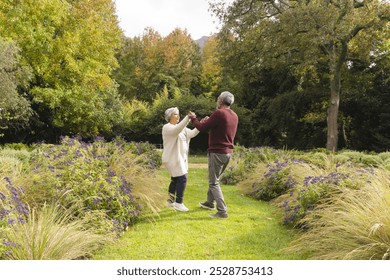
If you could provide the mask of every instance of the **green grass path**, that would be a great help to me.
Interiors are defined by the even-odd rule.
[[[107,260],[255,260],[266,259],[270,260],[285,259],[303,259],[303,256],[283,253],[281,249],[286,247],[296,234],[296,232],[281,225],[281,215],[276,208],[268,204],[243,196],[235,186],[222,186],[224,195],[228,208],[229,219],[211,219],[208,215],[215,212],[199,208],[198,203],[205,200],[207,189],[207,168],[190,168],[188,182],[184,200],[185,205],[189,208],[190,212],[178,212],[171,208],[165,208],[157,215],[146,216],[114,244],[106,247],[93,258]],[[167,180],[167,187],[169,177],[165,170],[161,170]]]

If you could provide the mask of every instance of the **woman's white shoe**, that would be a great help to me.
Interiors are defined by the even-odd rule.
[[[175,203],[173,206],[174,209],[179,211],[186,212],[190,210],[182,203]]]

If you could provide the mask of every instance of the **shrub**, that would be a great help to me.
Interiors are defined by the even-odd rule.
[[[385,162],[388,162],[386,161],[390,162],[390,152],[383,152],[377,155]]]
[[[28,163],[30,159],[30,152],[24,149],[18,150],[7,148],[5,148],[0,150],[0,157],[6,157],[15,158],[19,160],[24,163]]]
[[[349,178],[348,174],[337,172],[332,172],[328,175],[308,176],[304,178],[303,182],[296,183],[294,188],[287,197],[287,195],[280,197],[280,200],[284,200],[282,206],[284,210],[284,224],[295,225],[302,227],[307,227],[302,219],[320,205],[335,192],[336,187],[342,185],[344,180]]]
[[[0,182],[0,228],[9,226],[7,225],[12,225],[18,222],[23,223],[27,220],[28,214],[28,209],[27,205],[25,201],[25,190],[22,188],[14,185],[12,181],[9,177],[4,177]]]
[[[31,165],[32,173],[30,181],[30,187],[26,189],[29,205],[41,205],[48,202],[59,203],[66,208],[71,207],[76,207],[77,216],[82,219],[89,213],[98,213],[102,210],[111,221],[113,226],[118,234],[123,231],[130,225],[134,224],[138,217],[143,206],[141,202],[147,200],[147,206],[153,205],[148,195],[159,191],[152,185],[159,181],[152,169],[153,165],[145,150],[141,153],[137,148],[139,154],[133,154],[132,149],[133,144],[126,145],[115,141],[108,143],[101,138],[92,143],[86,143],[74,138],[64,138],[61,145],[39,145],[33,155]],[[142,183],[144,188],[149,188],[142,200],[134,195],[134,186]]]
[[[292,152],[282,150],[278,150],[268,147],[247,148],[237,145],[235,148],[233,155],[228,167],[223,174],[221,178],[221,182],[225,184],[236,184],[244,179],[255,169],[258,164],[264,162],[268,162],[276,159],[280,160],[289,159]]]
[[[288,165],[289,163],[288,161],[280,162],[277,159],[275,162],[267,164],[268,170],[264,175],[261,180],[253,185],[254,189],[253,193],[256,198],[266,201],[269,201],[277,197],[286,192],[289,187],[293,186],[295,182],[292,181],[289,175]]]
[[[23,164],[19,159],[12,157],[4,156],[0,156],[0,175],[9,176],[10,176],[13,174],[19,174],[22,172],[23,168]]]
[[[345,156],[349,158],[352,162],[361,164],[363,165],[378,166],[383,163],[383,160],[381,156],[372,154],[367,154],[363,152],[345,150],[339,152],[338,155]]]
[[[302,227],[307,227],[301,220],[334,193],[336,189],[343,187],[353,189],[357,189],[363,186],[372,175],[373,169],[356,166],[349,162],[342,164],[331,154],[317,153],[314,154],[308,153],[303,156],[295,154],[291,155],[294,159],[290,159],[282,161],[276,160],[269,163],[260,163],[247,178],[237,185],[243,192],[261,200],[270,201],[284,210],[284,223],[290,225]],[[304,159],[311,159],[307,163]]]

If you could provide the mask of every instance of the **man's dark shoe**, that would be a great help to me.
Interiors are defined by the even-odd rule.
[[[199,203],[200,207],[205,208],[203,209],[214,210],[214,206],[213,204],[206,201],[207,202],[201,202]]]
[[[228,217],[227,213],[222,213],[218,212],[215,214],[210,214],[209,216],[212,218],[226,218]]]

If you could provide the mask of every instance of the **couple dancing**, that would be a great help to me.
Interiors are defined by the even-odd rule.
[[[190,210],[183,204],[184,191],[187,183],[188,163],[188,154],[190,139],[194,137],[200,132],[209,132],[208,149],[208,162],[209,184],[206,201],[199,203],[202,208],[211,210],[215,209],[215,202],[217,212],[209,216],[213,218],[228,218],[227,209],[219,182],[220,177],[230,161],[234,145],[234,139],[236,134],[238,122],[238,118],[235,112],[229,108],[234,102],[234,95],[226,91],[221,93],[217,100],[217,110],[212,113],[210,117],[206,117],[200,121],[196,117],[195,113],[189,112],[180,123],[179,108],[170,108],[165,111],[165,118],[168,123],[162,127],[163,149],[162,161],[168,170],[171,177],[171,180],[168,191],[169,195],[167,205],[179,211],[186,211]],[[190,120],[195,127],[193,130],[186,127]]]

